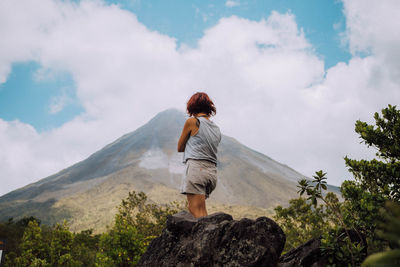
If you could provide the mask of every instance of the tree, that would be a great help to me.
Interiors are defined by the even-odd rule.
[[[19,245],[21,242],[23,234],[25,229],[28,225],[29,221],[36,220],[40,226],[40,222],[37,218],[31,217],[25,217],[20,220],[15,222],[13,218],[9,218],[8,221],[0,223],[0,237],[7,239],[7,252],[5,256],[6,261],[15,259],[19,253]],[[3,255],[4,258],[4,252]]]
[[[97,260],[96,264],[99,266],[135,266],[146,249],[152,239],[160,235],[166,224],[167,216],[178,212],[180,208],[180,204],[174,202],[169,205],[160,206],[155,204],[148,203],[146,195],[143,192],[137,193],[133,190],[122,202],[118,209],[118,213],[115,216],[114,224],[108,233],[104,233],[100,238],[100,251],[97,255]]]
[[[71,249],[71,254],[74,259],[78,259],[82,262],[82,266],[88,267],[95,266],[96,256],[97,251],[98,253],[99,247],[99,242],[100,234],[94,235],[92,229],[87,229],[89,230],[84,230],[79,233],[74,234],[73,242]]]
[[[116,219],[125,220],[131,225],[135,226],[141,234],[149,238],[159,236],[165,226],[168,214],[169,216],[179,211],[182,207],[181,203],[173,202],[167,205],[160,205],[148,203],[147,197],[145,193],[141,192],[137,194],[133,191],[129,193],[127,198],[123,200],[118,210],[119,211],[116,215]]]
[[[322,234],[329,227],[329,223],[327,220],[327,216],[326,211],[322,205],[315,207],[304,198],[301,197],[296,199],[291,199],[289,202],[289,207],[285,208],[279,205],[274,210],[275,212],[274,219],[282,228],[286,236],[285,246],[283,252],[285,253],[290,250],[295,248],[311,239],[319,238]]]
[[[107,233],[101,235],[99,247],[100,251],[97,255],[97,266],[135,266],[146,249],[148,243],[145,236],[141,233],[138,230],[135,226],[131,224],[125,219],[121,217],[116,217],[114,227]]]
[[[370,255],[362,264],[363,267],[383,266],[392,267],[399,266],[400,262],[400,205],[394,202],[387,201],[386,206],[387,212],[382,212],[381,214],[383,219],[380,220],[378,235],[388,240],[392,249]]]
[[[381,114],[374,113],[375,125],[369,125],[368,123],[358,120],[355,125],[355,129],[364,144],[375,149],[377,158],[372,160],[355,160],[345,157],[345,162],[356,181],[346,181],[342,184],[341,191],[345,201],[345,205],[347,212],[346,220],[350,222],[366,236],[368,244],[368,254],[382,250],[387,247],[387,242],[378,236],[375,231],[381,216],[379,210],[384,207],[385,201],[390,200],[398,203],[400,200],[400,111],[396,109],[396,106],[388,105],[389,106],[381,110]]]
[[[74,259],[71,253],[71,248],[73,241],[74,235],[69,230],[68,224],[65,219],[62,224],[56,224],[52,233],[52,237],[49,250],[50,254],[50,260],[51,266],[82,266],[82,262],[78,259]]]
[[[316,172],[313,181],[299,180],[300,194],[306,193],[308,203],[313,205],[314,209],[301,209],[297,203],[292,201],[290,206],[285,210],[278,210],[278,214],[286,216],[283,225],[284,230],[289,229],[289,239],[294,238],[290,242],[294,244],[308,234],[314,236],[311,231],[301,234],[304,229],[303,223],[308,223],[318,214],[324,218],[320,220],[328,222],[329,227],[323,228],[315,227],[322,230],[321,249],[330,264],[338,266],[347,266],[350,262],[352,266],[360,265],[366,256],[390,248],[389,235],[381,235],[376,230],[383,216],[380,210],[388,200],[398,204],[400,200],[400,113],[395,106],[388,105],[388,107],[383,109],[381,114],[375,113],[375,125],[370,125],[365,122],[357,121],[355,125],[355,130],[366,145],[375,148],[377,159],[369,160],[355,160],[345,157],[345,164],[356,179],[344,181],[341,186],[342,202],[334,201],[329,203],[327,196],[322,195],[322,190],[326,190],[325,175],[322,171]],[[387,254],[383,253],[373,257],[371,261],[384,257],[397,257],[398,249]],[[292,221],[296,222],[292,228],[287,227]],[[318,205],[318,199],[324,203],[324,207]],[[397,221],[394,225],[399,226]]]
[[[38,220],[30,218],[25,218],[15,223],[10,224],[23,230],[23,237],[17,241],[21,243],[16,246],[14,250],[6,255],[5,266],[20,266],[18,267],[28,266],[94,266],[95,257],[98,249],[98,236],[93,238],[91,230],[84,231],[79,234],[75,234],[70,231],[66,220],[61,224],[57,224],[51,227],[43,225],[39,225]]]
[[[299,180],[300,195],[307,194],[308,196],[307,200],[309,200],[313,205],[316,208],[318,204],[318,200],[322,200],[326,210],[326,214],[321,214],[326,216],[327,226],[321,234],[321,251],[325,256],[329,264],[336,265],[342,265],[347,263],[351,263],[351,266],[359,265],[366,256],[366,249],[367,245],[364,237],[356,227],[354,227],[353,220],[346,221],[346,214],[349,214],[344,203],[340,203],[335,195],[331,193],[324,195],[322,190],[327,190],[326,175],[321,169],[315,173],[313,182],[305,179]]]
[[[119,211],[115,216],[114,224],[107,233],[100,235],[94,235],[91,229],[76,233],[70,231],[67,221],[52,226],[40,225],[40,221],[32,217],[22,219],[15,224],[12,218],[6,223],[0,223],[0,234],[4,233],[6,237],[11,239],[15,249],[6,255],[5,266],[21,267],[30,266],[104,266],[135,266],[146,249],[150,241],[159,235],[165,226],[168,215],[176,213],[181,208],[179,204],[174,202],[168,205],[160,206],[148,203],[146,195],[142,192],[137,194],[133,191],[124,199],[119,207]]]
[[[388,105],[388,107],[382,110],[382,116],[375,112],[374,117],[376,126],[357,120],[355,130],[359,135],[362,140],[367,146],[377,149],[376,155],[379,159],[367,160],[353,160],[346,157],[345,159],[346,165],[352,173],[363,189],[367,190],[372,193],[376,193],[381,194],[389,199],[396,201],[400,201],[400,111],[394,106]]]
[[[21,251],[21,255],[12,260],[6,261],[6,266],[47,266],[48,248],[47,244],[43,242],[42,234],[42,230],[36,220],[31,220],[33,221],[29,221],[28,225],[25,230],[22,238],[22,242],[20,246]]]

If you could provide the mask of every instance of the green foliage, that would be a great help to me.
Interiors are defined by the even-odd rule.
[[[93,235],[93,229],[87,229],[89,230],[84,230],[79,233],[75,233],[73,239],[71,247],[71,254],[74,259],[78,259],[82,262],[82,266],[95,266],[96,254],[98,250],[100,235]]]
[[[304,194],[305,192],[310,197],[306,198],[311,201],[315,208],[317,205],[317,200],[319,199],[323,199],[322,194],[322,189],[327,190],[327,182],[324,180],[328,179],[325,177],[326,173],[325,173],[321,170],[316,172],[316,175],[313,176],[314,180],[311,183],[305,179],[300,180],[299,183],[300,190],[297,192],[301,195],[300,196]]]
[[[21,249],[22,252],[20,256],[15,259],[15,266],[28,266],[32,265],[41,266],[46,266],[47,263],[44,259],[48,256],[47,251],[48,253],[48,245],[43,242],[42,235],[42,230],[39,225],[37,221],[33,220],[34,221],[29,221],[27,228],[25,230],[22,238]]]
[[[52,238],[50,244],[50,250],[49,248],[51,264],[53,266],[82,266],[82,262],[79,260],[74,260],[71,254],[71,248],[73,241],[73,233],[70,232],[66,220],[61,224],[57,224],[54,229],[52,234]]]
[[[355,130],[366,145],[377,149],[376,155],[379,159],[367,160],[353,160],[346,157],[345,162],[356,181],[345,181],[341,187],[341,192],[344,199],[344,215],[345,223],[356,229],[363,234],[366,238],[368,246],[368,254],[374,253],[386,249],[388,245],[388,241],[377,235],[376,229],[381,217],[380,209],[383,208],[385,201],[390,200],[400,202],[400,111],[394,106],[389,105],[387,108],[382,109],[382,115],[375,113],[374,117],[376,126],[370,125],[365,122],[359,121],[356,122]]]
[[[107,234],[103,234],[100,239],[100,251],[97,255],[97,266],[104,266],[111,265],[116,266],[135,266],[146,249],[148,243],[144,235],[140,233],[136,227],[130,224],[125,220],[117,219],[113,228]]]
[[[7,254],[5,266],[93,266],[94,256],[89,260],[81,253],[83,252],[74,253],[73,244],[81,241],[80,248],[85,248],[85,242],[82,238],[78,239],[74,242],[74,237],[81,235],[70,233],[66,220],[61,224],[57,224],[53,227],[40,226],[36,220],[31,220],[25,229],[19,248],[18,253],[15,252]]]
[[[22,237],[25,229],[30,221],[37,221],[40,226],[40,222],[41,221],[36,218],[32,217],[25,217],[20,220],[15,222],[13,218],[9,218],[9,220],[8,221],[4,223],[0,223],[0,236],[1,238],[5,238],[7,241],[7,250],[11,252],[8,257],[15,258],[19,253],[19,245],[21,242]]]
[[[400,111],[396,109],[396,106],[388,105],[388,107],[382,110],[382,116],[376,112],[374,116],[376,127],[372,125],[369,125],[365,122],[357,121],[355,130],[360,136],[365,144],[375,147],[378,151],[376,155],[381,158],[390,160],[393,159],[400,159]]]
[[[374,115],[376,126],[366,124],[366,122],[358,121],[357,120],[355,130],[366,145],[371,146],[377,149],[376,155],[380,160],[374,159],[370,161],[364,160],[352,160],[346,157],[345,162],[362,188],[371,192],[380,194],[396,201],[400,201],[400,111],[394,106],[389,105],[388,107],[382,110],[382,117],[377,113]]]
[[[343,181],[341,188],[341,192],[344,199],[342,210],[345,225],[352,229],[356,229],[362,236],[366,238],[368,254],[384,249],[387,245],[387,243],[377,236],[375,230],[381,216],[380,211],[384,204],[387,198],[382,194],[366,190],[355,181]]]
[[[399,239],[400,220],[392,209],[389,217],[380,211],[386,201],[390,200],[395,203],[399,203],[400,199],[400,113],[395,106],[390,105],[382,111],[382,115],[375,113],[375,126],[360,121],[356,122],[355,130],[366,145],[377,149],[377,159],[369,160],[355,160],[345,157],[345,163],[356,180],[350,181],[344,181],[341,186],[342,202],[340,202],[329,194],[324,195],[322,190],[327,190],[325,172],[317,171],[313,181],[303,180],[299,181],[299,195],[307,194],[307,200],[300,205],[300,200],[292,200],[289,207],[284,209],[279,206],[276,210],[276,218],[281,224],[288,238],[289,247],[304,243],[305,237],[315,237],[320,230],[321,236],[321,250],[327,259],[330,266],[359,266],[367,255],[380,251],[384,251],[368,258],[367,264],[384,262],[384,259],[392,261],[398,257],[398,248],[388,251],[390,243],[393,248]],[[316,216],[321,216],[318,222],[325,222],[326,227],[320,228],[320,224],[315,224],[315,231],[309,230],[304,225],[308,223],[313,226],[313,221]],[[382,231],[376,231],[382,217],[387,218]],[[323,204],[318,206],[319,199]]]
[[[311,239],[320,237],[329,225],[327,221],[326,211],[324,209],[322,205],[314,208],[312,204],[307,202],[305,198],[299,198],[290,200],[288,209],[278,205],[274,210],[275,210],[274,220],[279,223],[286,236],[286,240],[285,247],[283,252],[285,253],[290,250],[295,248]]]
[[[396,249],[400,248],[400,204],[395,202],[387,201],[385,204],[387,210],[381,210],[382,219],[380,220],[378,229],[377,234],[382,237],[389,241],[392,248],[396,248]]]
[[[93,230],[89,229],[78,233],[71,233],[67,221],[50,227],[44,225],[40,226],[40,221],[33,217],[24,218],[14,223],[12,218],[6,223],[0,223],[0,235],[8,240],[5,266],[9,267],[13,266],[41,266],[45,267],[52,266],[89,266],[135,266],[146,249],[152,239],[160,235],[165,225],[167,216],[175,213],[182,208],[180,204],[174,202],[168,205],[162,206],[148,203],[146,195],[142,192],[137,194],[132,190],[127,198],[123,200],[115,217],[114,223],[107,233],[100,235],[93,235]]]
[[[320,248],[322,253],[327,260],[329,266],[359,266],[365,257],[366,255],[365,245],[357,238],[354,239],[349,233],[353,233],[354,236],[357,236],[357,233],[351,231],[343,228],[339,226],[334,226],[328,231],[323,234],[321,240],[321,246]]]
[[[363,267],[376,266],[385,266],[392,267],[400,265],[400,205],[394,202],[387,201],[386,204],[386,212],[382,211],[381,214],[383,219],[380,221],[379,226],[377,233],[379,236],[389,241],[392,249],[370,255],[362,264]]]
[[[146,249],[151,240],[160,235],[166,223],[167,216],[175,213],[179,211],[180,207],[178,203],[172,203],[169,205],[163,206],[147,203],[147,197],[143,192],[137,193],[132,190],[129,195],[121,204],[115,217],[115,221],[113,226],[108,233],[104,233],[100,239],[100,251],[97,255],[96,266],[135,266]]]
[[[117,220],[121,221],[126,220],[128,224],[135,226],[138,230],[141,233],[148,238],[159,236],[161,233],[163,228],[165,227],[167,216],[175,213],[179,211],[181,207],[179,203],[174,202],[168,205],[160,206],[161,205],[152,204],[147,202],[147,196],[142,192],[137,194],[133,190],[124,201],[123,199],[122,202],[118,209],[119,211],[116,215],[116,222]]]
[[[346,207],[345,203],[339,203],[338,201],[323,195],[322,190],[327,190],[325,173],[321,170],[313,176],[314,180],[310,182],[304,179],[300,180],[299,183],[300,190],[298,191],[301,195],[305,193],[309,196],[308,199],[316,208],[318,199],[323,201],[326,206],[327,214],[331,215],[326,217],[331,222],[322,234],[321,243],[321,251],[327,258],[329,264],[334,265],[342,265],[351,262],[351,266],[359,265],[365,257],[365,252],[366,244],[362,235],[358,229],[354,227],[354,217],[350,217],[350,220],[345,220],[347,214],[351,216]],[[356,240],[355,238],[349,233],[352,233],[357,236]]]
[[[391,250],[383,252],[376,253],[369,256],[367,258],[362,264],[361,266],[364,267],[375,267],[379,266],[388,267],[398,267],[400,264],[400,249],[395,249],[397,250]]]
[[[29,217],[25,217],[21,219],[15,223],[16,225],[24,228],[28,226],[30,221],[36,221],[39,226],[41,223],[41,221],[39,219],[32,216]],[[10,218],[9,221],[9,223],[13,221],[13,218]]]

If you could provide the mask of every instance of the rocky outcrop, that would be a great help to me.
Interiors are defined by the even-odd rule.
[[[320,247],[321,243],[319,238],[313,239],[305,243],[294,249],[293,249],[281,256],[278,266],[281,267],[296,267],[300,266],[309,267],[322,267],[327,265],[326,258],[322,257],[321,254]]]
[[[233,220],[231,215],[223,213],[217,213],[198,219],[194,218],[190,213],[183,212],[168,217],[167,226],[164,230],[161,236],[153,240],[137,266],[162,266],[166,267],[209,266],[277,266],[279,258],[285,243],[285,236],[281,228],[272,220],[266,217],[261,217],[255,220],[245,219],[238,220]]]
[[[312,239],[296,248],[291,250],[280,257],[278,267],[296,267],[300,266],[307,267],[323,267],[328,265],[327,256],[323,255],[320,248],[321,246],[321,237]],[[344,238],[347,238],[347,234],[349,235],[351,242],[357,245],[361,245],[363,247],[361,252],[366,258],[367,253],[366,238],[358,233],[352,229],[348,229],[347,232],[342,229],[338,236],[339,236],[336,242],[344,244]],[[339,266],[343,265],[342,262],[337,262],[332,265]]]

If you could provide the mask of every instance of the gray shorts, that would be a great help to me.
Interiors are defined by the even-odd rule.
[[[196,194],[205,195],[205,198],[208,198],[211,193],[215,188],[217,183],[217,169],[216,164],[206,160],[202,160],[188,159],[186,163],[186,167],[181,188],[181,194]]]

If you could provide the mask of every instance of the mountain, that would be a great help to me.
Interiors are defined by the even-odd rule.
[[[169,109],[159,113],[146,124],[134,131],[125,135],[78,163],[55,174],[0,197],[0,220],[5,220],[11,217],[17,218],[28,215],[38,216],[45,223],[54,223],[63,219],[71,220],[71,229],[79,230],[90,227],[96,230],[104,229],[105,225],[111,223],[116,210],[122,199],[132,190],[145,192],[151,201],[161,204],[184,199],[178,192],[181,182],[184,166],[182,162],[183,153],[176,152],[177,142],[182,128],[187,117],[181,110]],[[221,209],[239,216],[255,216],[269,211],[278,204],[287,204],[289,199],[297,197],[297,180],[304,176],[289,167],[243,145],[231,137],[223,135],[218,153],[218,186],[207,201],[210,211]]]

